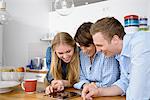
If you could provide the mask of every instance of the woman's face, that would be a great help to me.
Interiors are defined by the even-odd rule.
[[[56,54],[58,57],[59,58],[65,62],[65,63],[69,63],[71,60],[74,53],[74,48],[69,45],[68,45],[64,43],[62,45],[62,43],[58,45],[56,45],[55,50]]]
[[[83,53],[89,56],[89,57],[93,57],[94,53],[95,55],[96,49],[94,44],[90,44],[90,46],[89,47],[83,46],[80,45],[80,47]]]

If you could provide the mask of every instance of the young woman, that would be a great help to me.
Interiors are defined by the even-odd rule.
[[[51,45],[52,51],[52,56],[50,69],[47,74],[46,79],[47,77],[47,80],[50,84],[46,89],[45,93],[48,94],[54,92],[62,91],[65,88],[63,87],[68,87],[73,86],[73,84],[77,82],[79,79],[79,56],[77,46],[75,42],[71,36],[68,33],[64,32],[59,32],[61,33],[57,33],[53,40]]]
[[[93,42],[92,36],[91,36],[90,32],[90,28],[92,24],[93,23],[89,22],[87,23],[83,23],[78,29],[76,33],[74,38],[76,42],[77,42],[80,47],[81,51],[80,52],[80,80],[78,83],[74,84],[74,87],[78,89],[83,89],[82,93],[84,94],[86,88],[89,88],[94,85],[97,87],[107,87],[112,85],[119,77],[119,68],[117,60],[113,57],[105,57],[103,53],[101,52],[96,52],[96,48]]]

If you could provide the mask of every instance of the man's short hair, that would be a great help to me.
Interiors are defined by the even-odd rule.
[[[101,32],[102,35],[103,33],[104,39],[105,37],[108,41],[112,41],[110,40],[112,39],[114,35],[116,35],[121,39],[123,40],[123,38],[125,34],[124,28],[120,22],[116,19],[113,17],[106,17],[101,19],[100,19],[95,23],[92,25],[90,31],[91,35],[93,35],[99,32]]]

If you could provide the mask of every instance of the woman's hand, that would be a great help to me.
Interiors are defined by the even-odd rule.
[[[58,92],[64,90],[64,85],[63,80],[53,80],[51,83],[52,87],[54,88],[55,92]]]
[[[46,87],[45,94],[49,94],[54,92],[54,90],[52,86],[50,85]]]
[[[63,80],[54,80],[51,82],[51,86],[50,84],[47,88],[46,86],[45,94],[49,94],[55,92],[59,92],[63,90],[64,90],[64,85]]]

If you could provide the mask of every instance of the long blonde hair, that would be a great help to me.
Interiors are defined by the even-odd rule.
[[[76,82],[79,80],[79,67],[80,69],[79,65],[80,67],[79,60],[79,55],[76,43],[74,40],[68,33],[64,32],[59,32],[61,33],[57,33],[52,42],[52,58],[51,67],[51,71],[50,71],[51,73],[54,78],[54,79],[59,80],[57,79],[62,79],[62,70],[61,59],[59,59],[55,52],[55,49],[56,45],[60,45],[58,44],[64,43],[74,48],[74,53],[71,59],[70,63],[67,64],[67,74],[66,79],[70,82],[70,86],[71,86]]]

